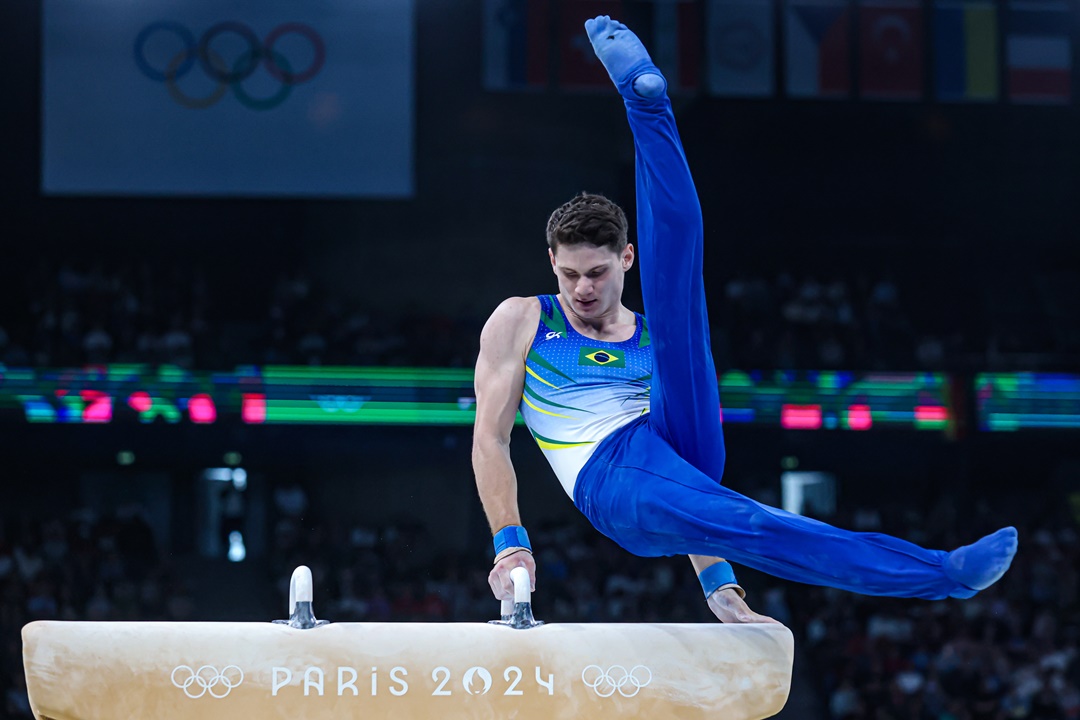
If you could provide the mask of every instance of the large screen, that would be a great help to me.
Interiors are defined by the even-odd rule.
[[[414,54],[413,0],[234,0],[224,3],[213,0],[44,0],[42,187],[45,193],[115,195],[407,197],[413,194]]]

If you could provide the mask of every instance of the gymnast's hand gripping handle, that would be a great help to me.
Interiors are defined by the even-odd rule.
[[[510,571],[510,578],[514,587],[513,598],[504,598],[501,602],[500,620],[491,620],[489,624],[506,625],[516,629],[526,629],[544,624],[533,619],[531,604],[531,582],[529,571],[524,567],[517,567]]]

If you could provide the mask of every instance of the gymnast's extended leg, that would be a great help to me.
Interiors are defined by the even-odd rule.
[[[700,204],[665,91],[665,82],[636,36],[620,23],[603,17],[586,22],[586,28],[598,55],[622,94],[635,140],[638,254],[643,298],[653,356],[650,422],[685,460],[719,483],[722,477],[725,455],[716,372],[712,356],[703,277],[703,226]]]
[[[719,556],[793,580],[870,594],[925,598],[968,597],[996,581],[1006,570],[1016,549],[1016,531],[1009,527],[953,553],[925,549],[886,535],[850,532],[754,502],[719,485],[723,454],[717,404],[716,376],[709,351],[701,267],[702,236],[699,206],[661,77],[638,38],[624,26],[605,17],[588,22],[587,28],[598,54],[624,98],[636,148],[642,284],[654,353],[654,416],[628,425],[605,440],[579,476],[574,501],[596,526],[630,551],[643,555],[699,554]]]

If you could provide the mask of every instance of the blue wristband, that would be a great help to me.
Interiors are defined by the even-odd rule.
[[[724,560],[708,567],[701,572],[698,577],[706,598],[707,598],[720,587],[731,584],[737,584],[734,572],[730,564]]]
[[[515,525],[511,525],[503,528],[496,532],[493,539],[495,554],[499,554],[508,548],[521,547],[531,550],[531,545],[526,531],[523,527]]]

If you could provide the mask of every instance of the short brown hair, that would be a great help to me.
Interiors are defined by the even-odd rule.
[[[628,224],[624,212],[618,205],[602,195],[583,192],[561,206],[553,212],[548,221],[546,234],[549,247],[555,252],[558,245],[571,245],[588,244],[598,247],[609,247],[616,252],[621,252],[627,245]]]

